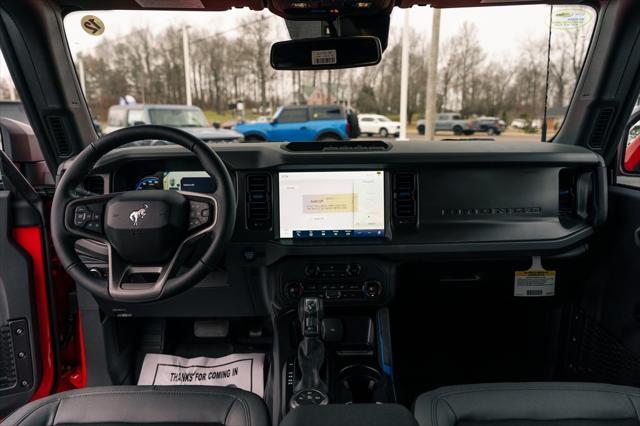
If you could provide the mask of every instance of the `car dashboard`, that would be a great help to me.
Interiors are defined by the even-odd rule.
[[[335,288],[321,284],[318,291],[338,291],[338,298],[349,299],[349,284],[358,289],[370,282],[385,283],[391,270],[379,265],[433,258],[456,260],[474,257],[559,256],[582,250],[596,228],[606,220],[606,168],[597,154],[579,147],[546,143],[511,143],[487,141],[444,141],[420,143],[345,142],[227,144],[214,147],[234,179],[238,204],[234,235],[217,278],[209,278],[209,286],[220,280],[224,286],[238,279],[248,286],[247,270],[255,274],[255,280],[269,282],[267,286],[282,306],[307,293],[305,283],[324,278],[339,283]],[[204,173],[193,155],[186,150],[171,146],[123,148],[113,152],[99,162],[85,185],[92,192],[142,190],[150,188],[215,193],[216,183]],[[78,246],[88,264],[100,270],[101,249],[96,243],[86,242]],[[383,286],[370,291],[384,299],[387,289]],[[367,289],[358,293],[363,302],[376,302],[367,298]]]

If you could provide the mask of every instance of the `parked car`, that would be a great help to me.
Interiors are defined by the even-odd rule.
[[[229,130],[234,128],[237,125],[242,123],[241,121],[235,120],[227,120],[219,124],[219,128],[225,129]]]
[[[259,116],[252,122],[259,123],[267,123],[271,121],[271,117],[267,116]]]
[[[500,135],[505,129],[505,122],[497,117],[480,117],[475,120],[476,124],[476,131],[481,132],[485,132],[490,135]]]
[[[398,136],[400,132],[400,123],[392,120],[385,116],[376,114],[360,114],[358,117],[358,121],[361,133],[367,136],[378,135],[382,137],[387,137],[391,134]]]
[[[207,142],[239,142],[244,140],[243,135],[234,130],[220,129],[210,126],[202,110],[196,106],[176,105],[144,104],[134,104],[130,105],[115,105],[109,108],[107,125],[104,130],[105,134],[127,127],[146,124],[162,125],[180,128]]]
[[[461,115],[457,113],[438,113],[436,119],[436,124],[435,128],[436,132],[441,131],[451,131],[456,135],[472,135],[475,131],[477,124],[472,120],[464,120]],[[425,133],[425,124],[423,119],[418,120],[416,128],[417,128],[419,134],[424,135]]]
[[[288,105],[279,108],[271,121],[264,123],[260,122],[237,124],[234,129],[244,135],[246,141],[260,142],[265,141],[273,142],[288,141],[348,140],[359,135],[357,128],[357,120],[349,119],[346,109],[339,105]]]
[[[0,117],[12,119],[21,122],[25,124],[29,124],[28,118],[27,118],[24,107],[21,101],[0,101]]]
[[[509,126],[515,129],[523,130],[529,126],[529,121],[525,119],[521,118],[516,118],[518,119],[514,119]]]

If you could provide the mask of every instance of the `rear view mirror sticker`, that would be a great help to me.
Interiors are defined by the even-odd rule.
[[[337,50],[315,50],[311,52],[312,56],[312,65],[316,65],[320,66],[325,65],[333,65],[337,63]]]

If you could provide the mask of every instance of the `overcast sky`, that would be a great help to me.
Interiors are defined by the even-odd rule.
[[[159,31],[171,25],[188,24],[195,28],[208,28],[213,32],[228,31],[231,35],[241,19],[247,16],[258,16],[258,12],[247,9],[236,9],[223,12],[111,11],[95,13],[105,24],[105,33],[98,37],[87,34],[82,28],[80,22],[86,12],[72,13],[65,18],[65,28],[73,53],[96,46],[104,37],[119,37],[137,28],[146,27]],[[518,48],[525,39],[543,37],[548,30],[547,24],[549,20],[549,7],[545,5],[530,5],[528,6],[503,6],[475,8],[451,9],[444,10],[442,15],[441,36],[443,40],[457,32],[463,22],[470,21],[477,24],[481,43],[488,51],[507,51]],[[426,37],[430,32],[432,8],[428,7],[413,7],[410,11],[411,26]],[[392,15],[391,32],[398,37],[404,21],[404,10],[394,9]],[[280,26],[284,27],[284,21],[276,17]]]
[[[445,9],[442,14],[441,37],[442,42],[446,42],[447,38],[456,33],[465,21],[473,22],[477,25],[480,42],[487,52],[495,52],[496,58],[507,58],[515,55],[524,41],[544,37],[548,30],[549,14],[549,5],[526,5],[524,6],[504,6],[452,9]],[[105,33],[99,36],[88,35],[80,25],[82,17],[92,12],[74,12],[65,18],[64,24],[71,50],[74,56],[81,51],[89,51],[105,38],[118,38],[138,28],[148,27],[155,31],[161,31],[169,26],[187,24],[194,28],[203,28],[213,32],[226,32],[230,35],[240,36],[235,29],[242,18],[249,16],[259,16],[257,12],[246,9],[234,9],[229,11],[219,12],[133,11],[107,11],[93,12],[105,23]],[[410,11],[410,24],[421,35],[426,43],[430,34],[432,9],[428,7],[413,7]],[[403,26],[405,10],[393,9],[391,25],[391,37],[399,37]],[[0,57],[0,79],[5,79],[8,75],[4,61]],[[280,27],[280,34],[286,34],[283,19],[274,18]],[[268,11],[261,12],[270,15]]]

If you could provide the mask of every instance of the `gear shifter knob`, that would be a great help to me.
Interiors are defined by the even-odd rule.
[[[305,297],[300,300],[298,308],[298,313],[302,329],[302,335],[305,337],[316,337],[320,335],[321,331],[321,325],[324,313],[323,308],[323,300],[316,297]]]

